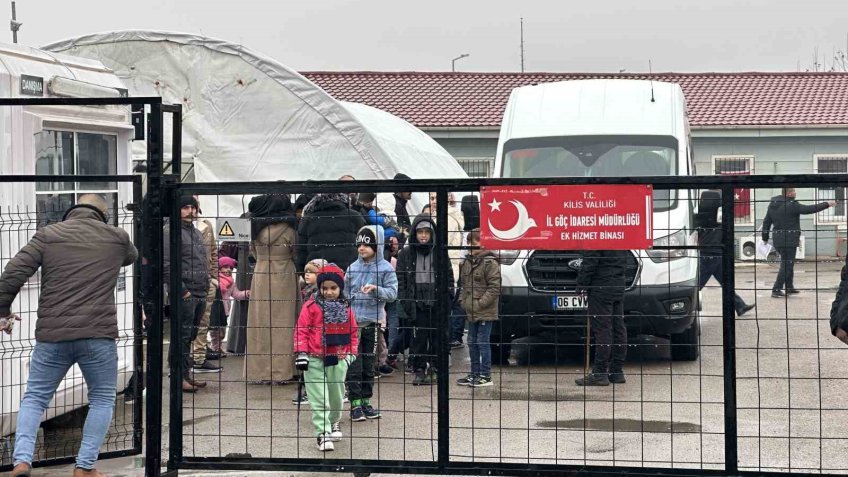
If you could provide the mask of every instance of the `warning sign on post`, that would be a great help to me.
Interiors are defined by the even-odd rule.
[[[229,241],[242,242],[251,241],[251,231],[250,222],[248,219],[234,218],[227,218],[225,219],[218,219],[217,239],[220,241]]]
[[[578,250],[625,250],[650,248],[653,242],[652,219],[652,187],[648,185],[618,185],[560,186],[498,186],[481,188],[480,207],[481,244],[487,249]]]

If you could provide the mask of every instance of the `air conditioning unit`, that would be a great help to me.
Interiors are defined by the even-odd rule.
[[[775,249],[767,258],[762,254],[758,246],[762,241],[759,235],[749,235],[741,238],[738,242],[738,247],[737,252],[739,259],[743,261],[758,260],[777,260],[779,255]],[[805,243],[805,236],[801,235],[799,245],[796,250],[796,259],[799,260],[805,259],[806,248]]]

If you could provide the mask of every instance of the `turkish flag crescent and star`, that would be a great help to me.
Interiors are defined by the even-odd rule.
[[[583,186],[557,185],[553,186],[502,186],[482,187],[480,194],[480,217],[481,245],[487,249],[571,250],[629,250],[648,249],[653,245],[652,206],[652,185],[597,185]]]

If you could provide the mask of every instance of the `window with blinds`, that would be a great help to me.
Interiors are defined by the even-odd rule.
[[[817,224],[839,224],[846,223],[846,187],[832,187],[830,188],[818,188],[816,191],[816,198],[817,202],[828,201],[832,200],[836,201],[836,206],[825,210],[815,215]],[[819,174],[831,174],[848,173],[848,154],[820,154],[814,156],[815,166],[815,172]]]

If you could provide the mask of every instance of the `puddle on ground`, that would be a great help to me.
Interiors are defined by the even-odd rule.
[[[617,419],[602,418],[598,419],[577,419],[553,421],[540,421],[535,424],[543,428],[550,428],[576,430],[639,432],[662,433],[695,433],[701,431],[701,426],[693,423],[655,420],[640,420],[623,418]]]

